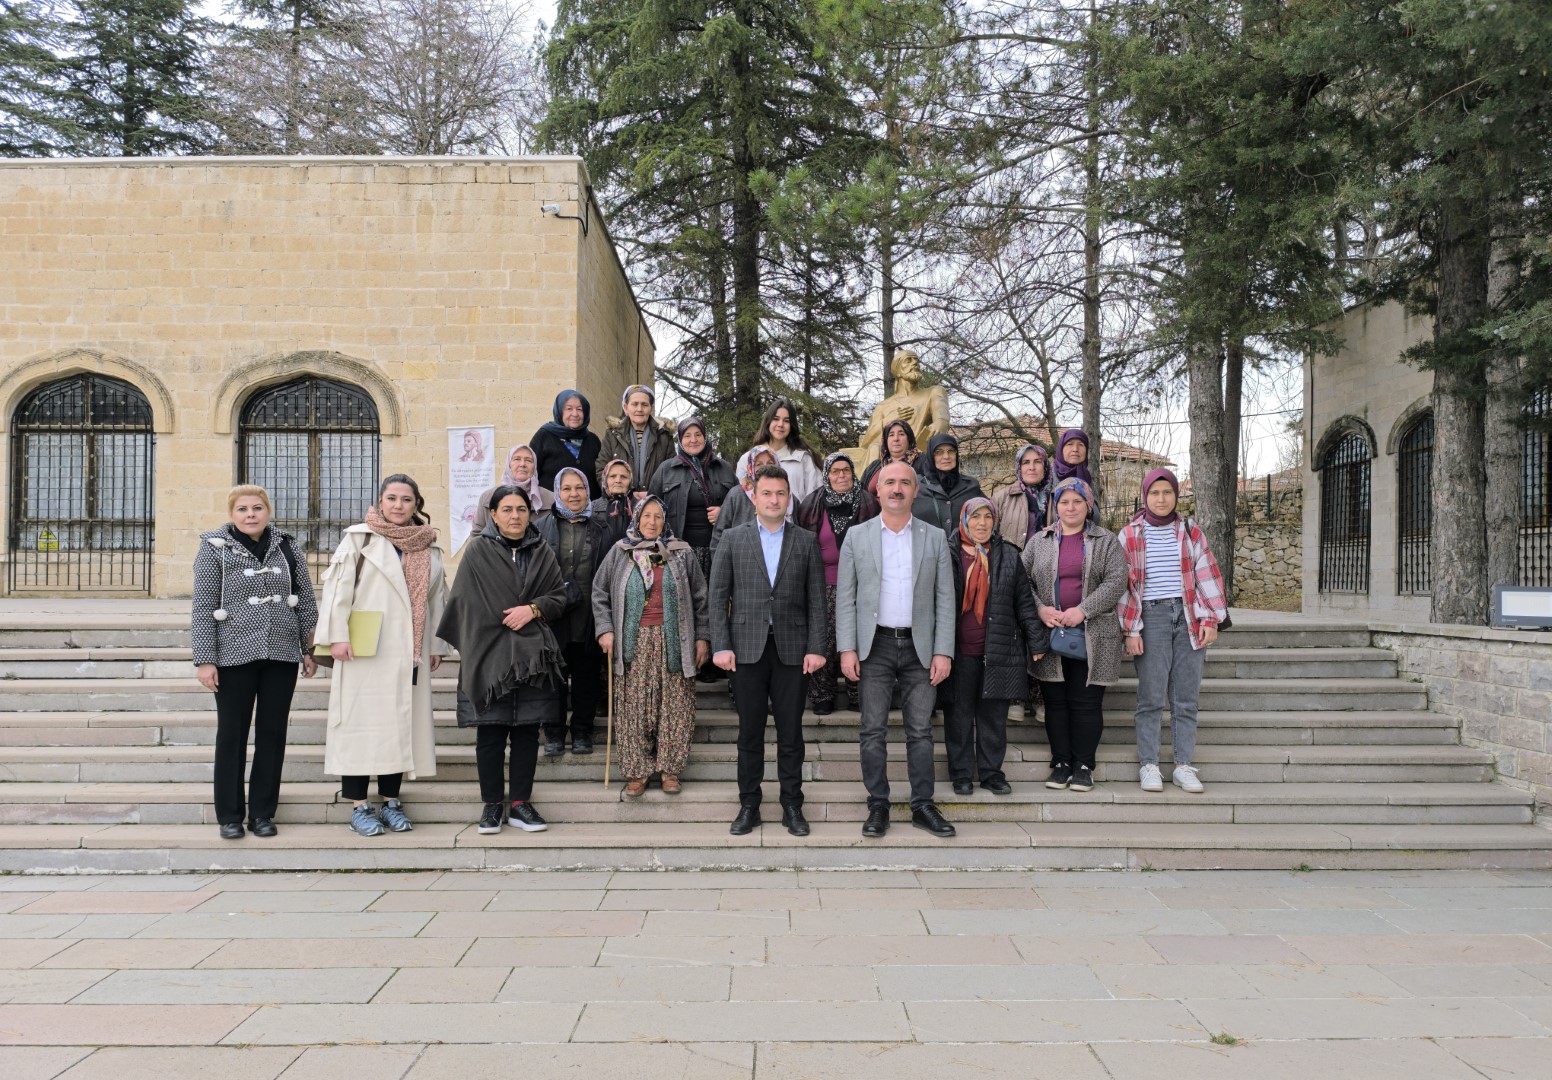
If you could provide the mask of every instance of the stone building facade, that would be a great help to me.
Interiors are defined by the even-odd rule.
[[[7,492],[3,548],[7,592],[186,594],[198,533],[225,520],[225,493],[234,482],[266,479],[277,492],[277,516],[298,518],[315,557],[331,547],[340,525],[360,516],[380,475],[405,471],[419,480],[437,526],[448,529],[448,427],[494,425],[497,458],[548,420],[555,392],[573,385],[590,397],[597,431],[626,384],[653,382],[654,346],[577,157],[510,159],[255,158],[0,161],[0,422],[10,437],[0,441]]]
[[[1399,454],[1404,440],[1421,432],[1417,425],[1431,417],[1432,374],[1400,361],[1402,351],[1432,336],[1432,323],[1428,318],[1408,316],[1398,303],[1354,307],[1333,327],[1344,343],[1333,356],[1307,356],[1304,366],[1305,439],[1303,538],[1303,610],[1308,613],[1377,615],[1396,621],[1427,621],[1430,599],[1417,574],[1417,544],[1410,541],[1403,550],[1400,515],[1404,477],[1415,479],[1414,472],[1404,472]],[[1408,515],[1416,519],[1408,488]]]

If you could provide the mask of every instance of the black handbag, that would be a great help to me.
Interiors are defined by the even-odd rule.
[[[1049,637],[1049,646],[1051,650],[1061,656],[1078,660],[1088,660],[1084,625],[1074,627],[1059,627],[1051,629]]]

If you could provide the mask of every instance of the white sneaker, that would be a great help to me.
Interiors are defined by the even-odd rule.
[[[1148,792],[1162,792],[1164,788],[1160,770],[1157,764],[1144,764],[1140,767],[1139,774],[1141,789]]]
[[[1202,793],[1204,788],[1198,777],[1196,769],[1188,765],[1178,765],[1174,767],[1172,781],[1184,791],[1190,793]]]
[[[1025,707],[1023,702],[1012,702],[1009,707],[1007,721],[1011,723],[1021,723],[1025,722]]]

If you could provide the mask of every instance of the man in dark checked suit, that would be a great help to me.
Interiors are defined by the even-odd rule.
[[[811,831],[802,811],[801,771],[805,755],[802,719],[808,676],[825,665],[826,596],[822,558],[815,535],[787,521],[790,489],[787,473],[778,466],[768,465],[756,471],[754,481],[755,520],[725,531],[714,556],[709,585],[713,663],[731,673],[739,722],[737,775],[741,807],[729,831],[743,836],[759,825],[767,708],[774,719],[777,741],[777,768],[784,825],[792,835],[805,836]]]

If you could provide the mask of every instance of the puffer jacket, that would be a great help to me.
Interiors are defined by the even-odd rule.
[[[314,591],[305,562],[292,535],[271,527],[269,545],[261,561],[234,537],[231,525],[202,533],[194,565],[191,631],[194,665],[234,666],[265,659],[300,664],[304,650],[309,650],[318,615]]]
[[[951,492],[946,490],[938,483],[935,473],[929,471],[921,474],[918,492],[912,507],[912,516],[936,525],[944,531],[950,542],[950,549],[957,549],[957,537],[961,509],[969,499],[983,495],[979,481],[960,472]]]
[[[622,417],[607,417],[605,432],[601,438],[601,448],[598,455],[598,470],[596,492],[604,489],[602,474],[610,461],[618,458],[630,464],[633,470],[632,489],[645,490],[659,467],[666,461],[675,456],[675,443],[673,427],[653,418],[647,428],[648,440],[644,474],[638,483],[634,476],[635,461],[634,450],[628,429],[630,422]]]
[[[1085,613],[1085,638],[1088,655],[1088,685],[1112,686],[1119,679],[1122,653],[1122,635],[1116,609],[1128,585],[1128,570],[1125,556],[1115,535],[1090,521],[1086,526],[1084,553],[1084,593],[1080,606]],[[1031,539],[1023,551],[1021,561],[1040,605],[1054,606],[1060,542],[1059,523],[1048,527]],[[1062,656],[1048,650],[1043,659],[1035,665],[1035,677],[1042,682],[1062,681]]]
[[[649,487],[650,493],[662,499],[667,509],[668,524],[675,537],[682,537],[686,518],[690,485],[696,482],[689,467],[676,453],[658,468]],[[707,469],[707,477],[710,488],[708,507],[720,507],[730,490],[740,486],[735,476],[733,466],[720,456],[713,455]]]
[[[982,697],[1022,701],[1029,695],[1030,656],[1047,651],[1049,632],[1039,618],[1035,595],[1020,560],[1020,552],[1014,545],[994,536],[989,549],[990,588],[986,606],[984,666]],[[956,619],[962,609],[965,587],[965,571],[960,549],[957,544],[950,554],[955,586]]]

